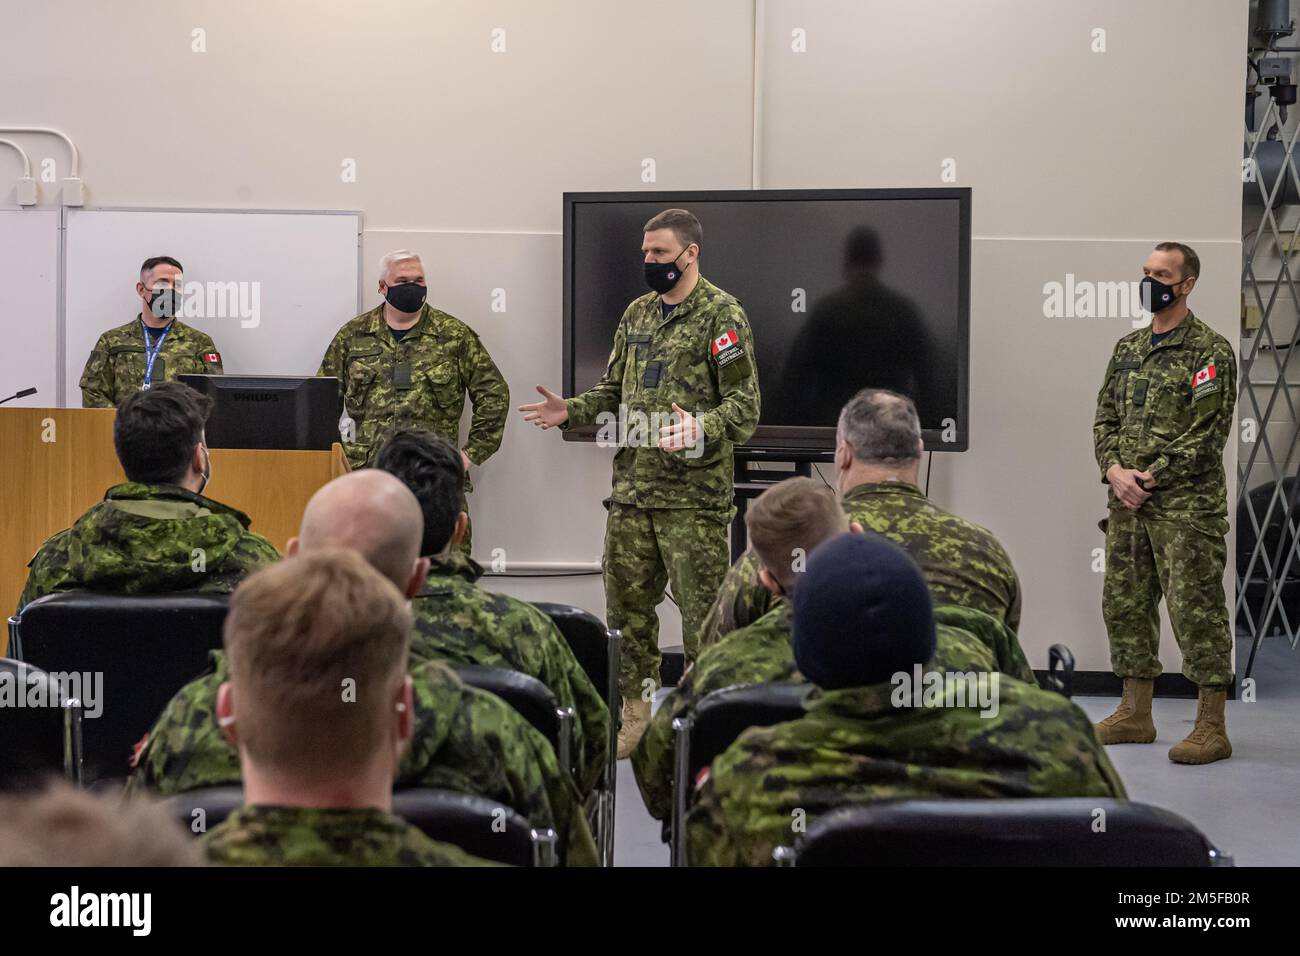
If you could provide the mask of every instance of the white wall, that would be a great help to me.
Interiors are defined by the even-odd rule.
[[[1109,347],[1129,328],[1124,320],[1045,320],[1042,287],[1070,272],[1097,280],[1135,279],[1153,242],[1178,238],[1198,247],[1206,268],[1192,307],[1235,343],[1240,265],[1240,169],[1246,0],[861,2],[798,0],[459,2],[280,0],[276,4],[50,1],[10,19],[8,74],[25,92],[24,118],[68,129],[81,148],[90,201],[102,205],[361,209],[369,295],[376,255],[400,244],[423,250],[437,302],[479,329],[521,402],[535,382],[559,383],[561,195],[564,190],[750,188],[894,186],[939,186],[943,160],[956,160],[956,185],[974,187],[971,452],[935,457],[932,491],[939,501],[993,528],[1014,556],[1026,590],[1023,640],[1032,662],[1042,667],[1050,643],[1068,642],[1085,670],[1108,666],[1099,608],[1100,578],[1088,566],[1105,500],[1091,460],[1090,415]],[[609,455],[511,422],[502,452],[475,475],[476,545],[505,547],[510,560],[598,561]],[[601,608],[597,577],[503,584],[506,590]],[[61,146],[30,138],[35,155],[62,158]],[[507,289],[507,312],[489,311],[493,288]],[[644,158],[656,160],[657,182],[640,180]],[[492,53],[493,28],[505,29],[506,52]],[[191,52],[195,29],[206,30],[206,53]],[[1106,53],[1091,52],[1095,29],[1105,29]],[[791,50],[794,30],[805,30],[806,53]],[[356,182],[339,177],[348,159],[356,160]],[[310,282],[310,263],[294,263],[292,274]],[[750,137],[757,90],[758,149]]]

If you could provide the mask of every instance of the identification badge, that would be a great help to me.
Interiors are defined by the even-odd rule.
[[[1144,378],[1135,379],[1134,385],[1132,403],[1134,407],[1143,407],[1145,403],[1149,382]]]
[[[400,363],[394,365],[392,371],[392,381],[393,387],[397,390],[410,390],[412,383],[412,371],[410,363]]]

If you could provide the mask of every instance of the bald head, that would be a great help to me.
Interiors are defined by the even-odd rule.
[[[405,593],[419,559],[423,529],[423,515],[416,497],[401,481],[385,471],[366,469],[336,478],[318,490],[305,507],[295,550],[307,553],[329,546],[351,548]]]

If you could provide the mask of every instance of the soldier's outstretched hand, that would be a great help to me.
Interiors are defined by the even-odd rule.
[[[520,405],[517,410],[524,413],[524,420],[532,423],[545,430],[563,424],[568,418],[568,413],[565,401],[562,397],[550,391],[543,386],[537,384],[536,389],[539,394],[543,396],[543,401]]]

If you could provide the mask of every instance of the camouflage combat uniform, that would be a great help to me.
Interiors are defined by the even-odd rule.
[[[841,503],[849,519],[903,547],[919,566],[936,604],[950,604],[984,611],[1016,631],[1020,623],[1021,595],[1019,580],[1007,552],[989,531],[932,503],[916,485],[895,481],[857,485],[844,495]],[[773,600],[758,578],[760,564],[751,549],[745,553],[729,571],[709,612],[702,634],[702,646],[757,619]],[[998,658],[1000,670],[1032,682],[1032,671],[1017,640]]]
[[[398,866],[444,867],[492,865],[451,844],[434,841],[406,821],[374,808],[330,809],[259,805],[240,807],[201,838],[210,863],[235,866]]]
[[[665,821],[671,813],[673,761],[673,719],[686,716],[703,697],[712,692],[736,685],[766,683],[804,683],[794,661],[789,603],[778,598],[773,608],[756,622],[730,634],[717,643],[703,649],[694,666],[688,670],[672,693],[662,702],[630,759],[647,809],[653,817]],[[1016,639],[1005,625],[980,611],[952,606],[935,607],[936,649],[931,668],[967,672],[998,671],[997,651]]]
[[[896,707],[890,700],[896,689],[892,682],[830,691],[815,689],[805,704],[807,714],[800,720],[745,731],[713,764],[696,787],[695,807],[688,813],[688,855],[693,865],[769,865],[774,847],[793,844],[798,835],[795,824],[812,824],[818,816],[840,807],[900,799],[1078,797],[1125,798],[1126,792],[1085,714],[1062,696],[1001,674],[998,685],[996,716],[982,716],[978,707]]]
[[[1152,348],[1150,328],[1137,329],[1117,342],[1100,389],[1094,427],[1095,454],[1103,479],[1111,465],[1151,472],[1156,481],[1149,499],[1135,512],[1124,506],[1109,488],[1103,609],[1114,672],[1124,678],[1154,678],[1160,674],[1158,601],[1163,594],[1183,660],[1183,674],[1197,685],[1220,687],[1233,683],[1231,663],[1232,635],[1223,586],[1228,525],[1223,450],[1233,423],[1237,380],[1235,357],[1229,342],[1190,313],[1169,335]]]
[[[458,552],[433,558],[426,584],[411,602],[416,624],[411,646],[412,664],[438,658],[453,663],[485,665],[510,669],[536,677],[554,693],[560,705],[575,708],[574,753],[579,766],[578,783],[584,795],[594,787],[605,765],[608,751],[610,713],[607,705],[577,661],[567,642],[548,616],[530,604],[509,596],[490,592],[475,584],[483,572],[478,563]]]
[[[239,511],[175,485],[153,485],[128,482],[114,486],[69,528],[48,539],[29,563],[29,575],[18,608],[43,595],[60,591],[83,590],[122,594],[156,594],[180,591],[230,592],[247,575],[261,565],[279,560],[280,554],[268,540],[248,530],[249,518]]]
[[[115,407],[142,387],[146,365],[145,334],[141,318],[138,314],[133,321],[105,332],[98,339],[86,363],[80,382],[83,407]],[[178,374],[223,374],[222,362],[211,336],[174,318],[152,366],[151,384],[174,380]]]
[[[747,440],[758,424],[760,397],[750,324],[738,300],[701,277],[692,292],[665,317],[660,294],[648,293],[631,302],[620,321],[605,375],[591,389],[567,401],[568,426],[605,425],[625,411],[628,430],[619,430],[619,447],[613,461],[613,489],[606,529],[603,563],[608,625],[623,631],[622,684],[625,698],[640,697],[645,679],[659,683],[658,608],[668,584],[681,613],[687,660],[695,659],[699,628],[729,564],[728,528],[735,511],[733,498],[734,446]],[[658,449],[654,415],[667,425],[673,402],[698,418],[704,433],[703,445],[670,454]]]
[[[539,828],[554,827],[560,839],[560,859],[571,865],[597,865],[595,843],[570,775],[560,772],[550,743],[505,702],[491,694],[465,685],[448,666],[432,660],[411,669],[415,702],[414,736],[403,754],[394,786],[438,788],[487,797],[513,809]],[[213,652],[214,672],[185,685],[172,699],[136,753],[129,790],[145,789],[166,797],[197,788],[235,784],[242,780],[238,754],[217,725],[215,713],[218,688],[229,676],[223,653]]]
[[[509,387],[476,333],[460,320],[425,303],[416,323],[397,341],[386,323],[383,304],[347,322],[335,335],[316,374],[340,378],[346,414],[353,420],[353,440],[342,443],[353,469],[372,465],[387,432],[406,427],[420,427],[433,432],[464,451],[473,464],[481,465],[499,448],[509,409]],[[472,416],[466,443],[460,444],[460,424],[467,392],[472,404]],[[471,550],[469,528],[460,548],[468,555]],[[473,491],[467,478],[466,491]]]

